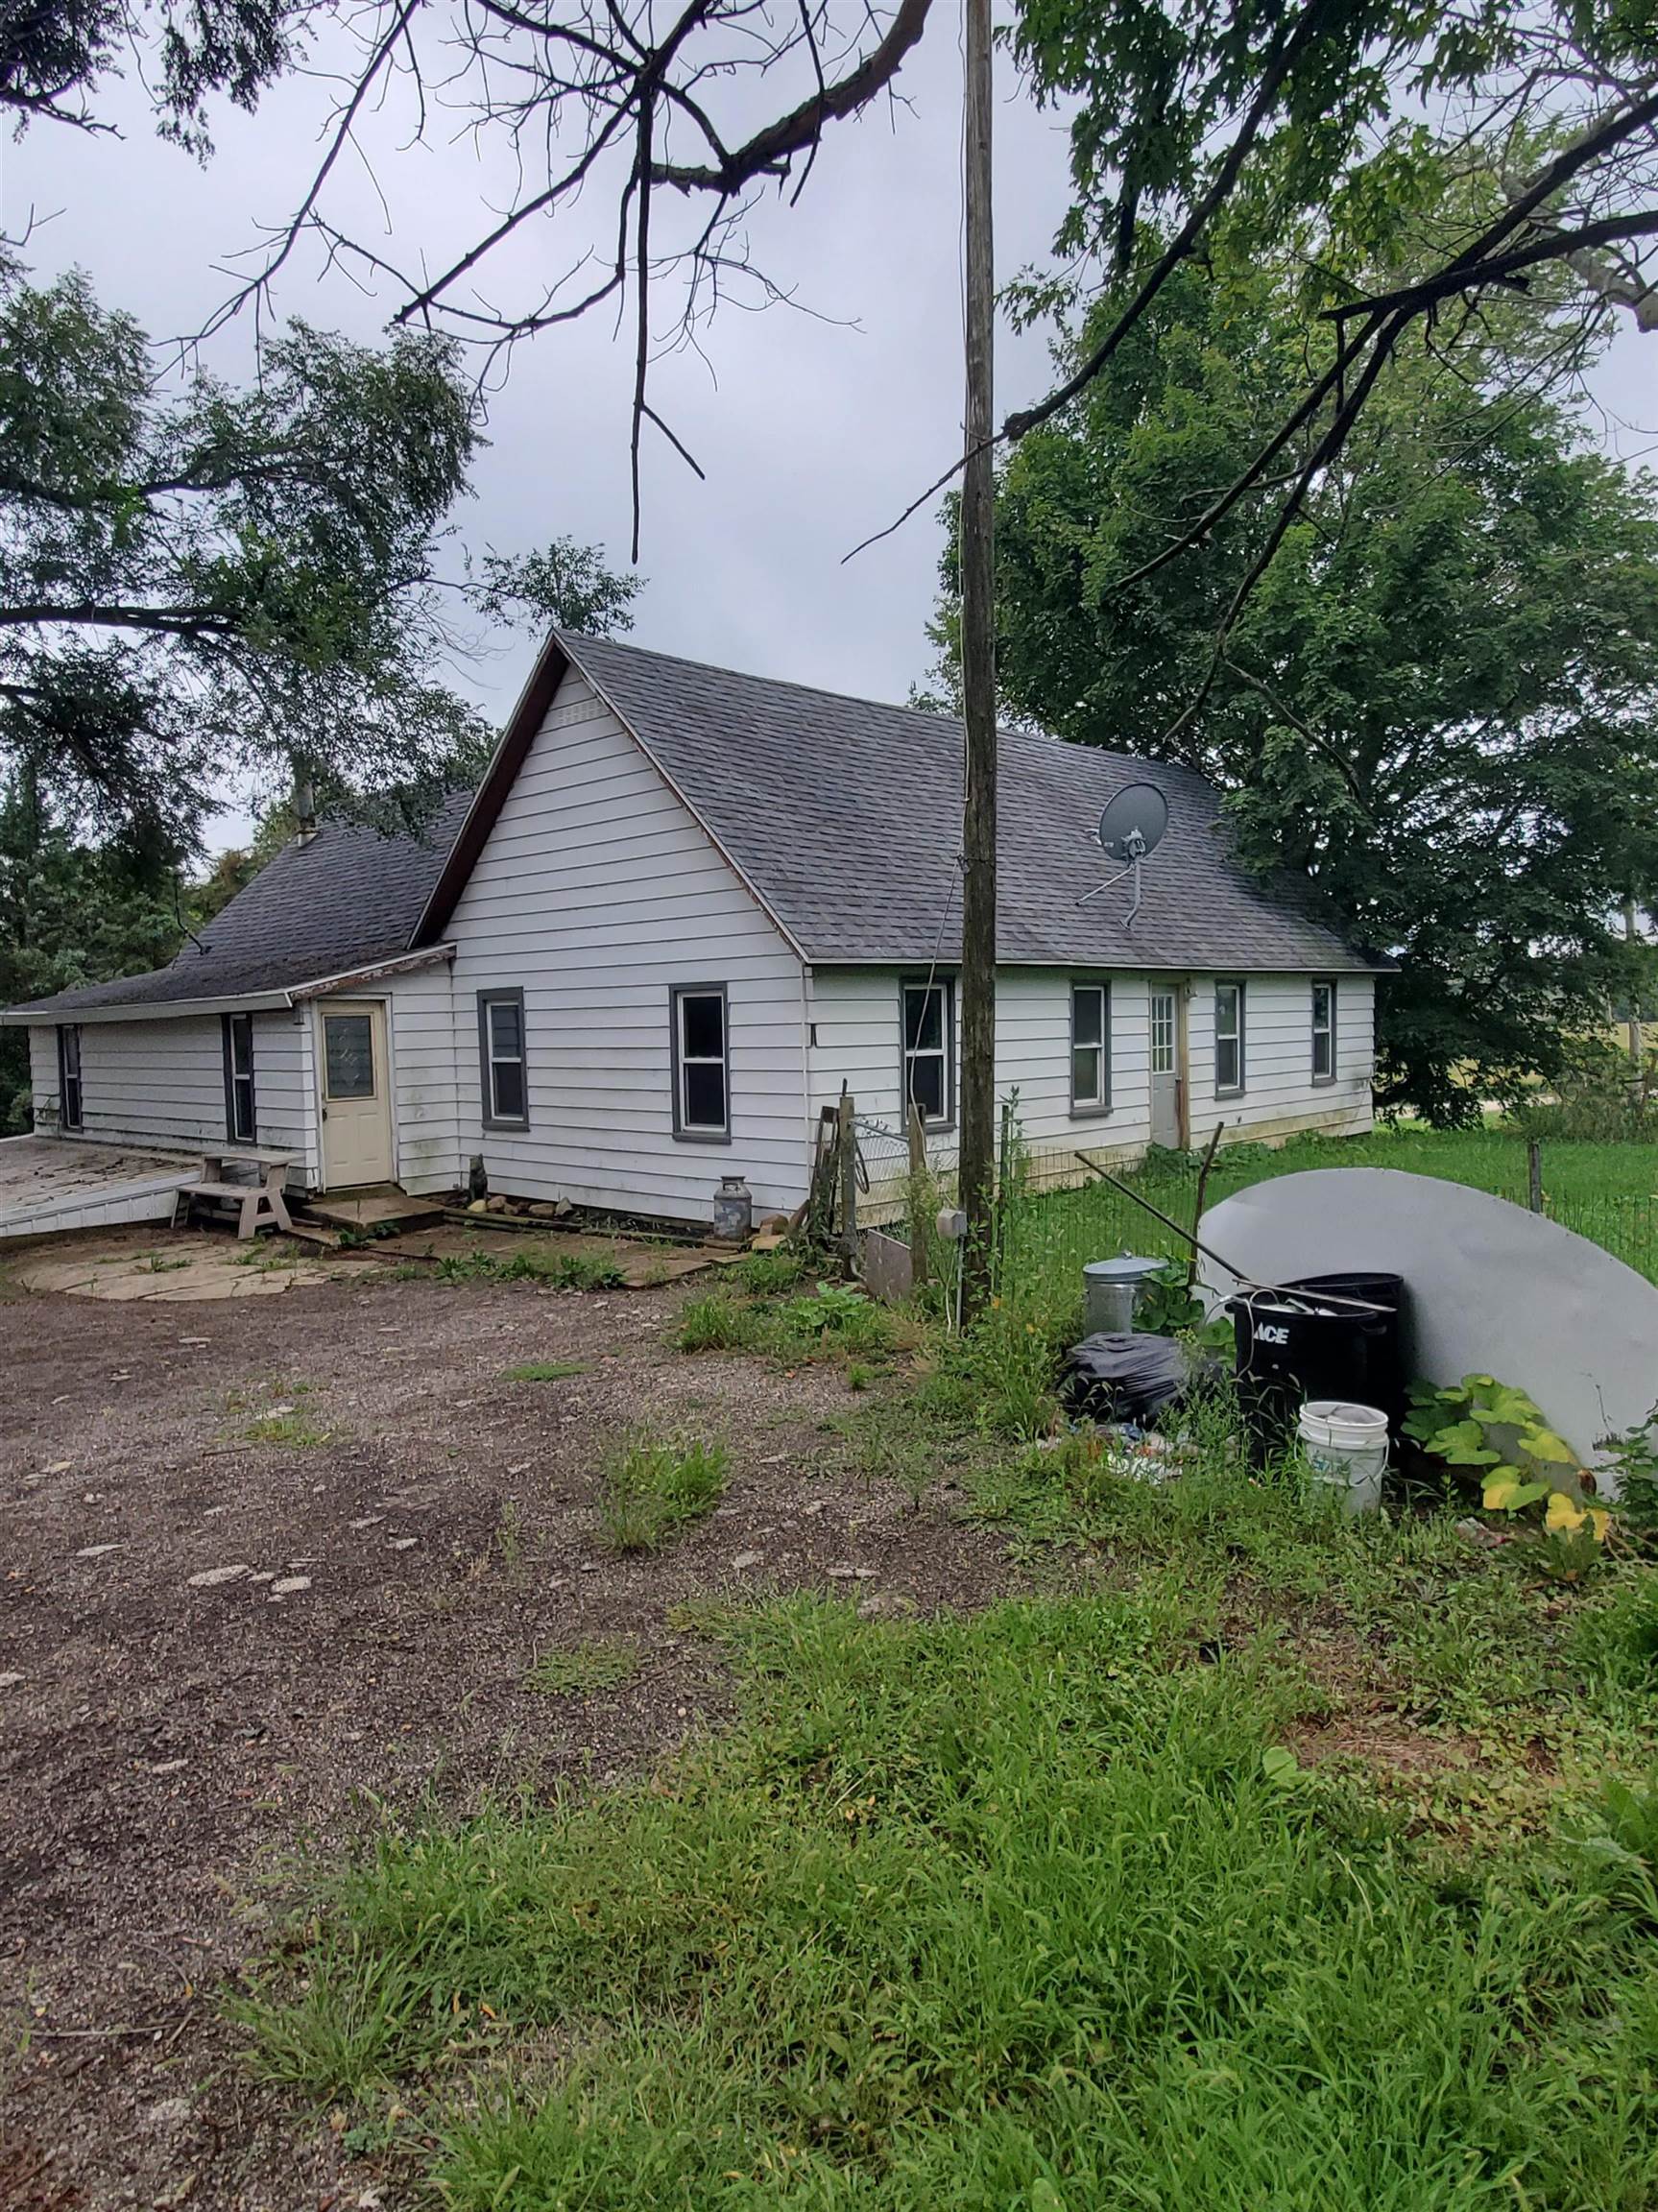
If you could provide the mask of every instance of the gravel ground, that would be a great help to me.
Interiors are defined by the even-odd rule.
[[[824,1422],[852,1403],[836,1369],[784,1373],[746,1358],[685,1358],[668,1348],[684,1286],[594,1296],[384,1277],[210,1306],[101,1305],[56,1295],[0,1296],[0,2189],[4,2212],[186,2205],[262,2212],[393,2203],[342,2157],[325,2117],[253,2085],[222,2008],[227,1979],[267,1940],[274,1888],[297,1849],[346,1846],[385,1803],[470,1805],[490,1790],[625,1773],[726,1711],[727,1688],[709,1644],[671,1631],[668,1610],[690,1597],[816,1585],[878,1602],[973,1604],[996,1593],[1007,1574],[999,1544],[952,1521],[947,1493],[923,1506],[861,1478]],[[616,1562],[597,1548],[593,1479],[608,1448],[639,1421],[725,1436],[733,1473],[725,1503],[664,1554]],[[625,1685],[583,1699],[527,1690],[524,1674],[545,1648],[605,1632],[636,1637],[645,1663]],[[502,1371],[521,1361],[565,1359],[586,1370],[560,1382],[512,1382]],[[262,1419],[293,1442],[250,1441]]]

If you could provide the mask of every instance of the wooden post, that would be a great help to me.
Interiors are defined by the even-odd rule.
[[[1535,1214],[1542,1214],[1544,1210],[1541,1145],[1538,1139],[1532,1138],[1527,1141],[1528,1201],[1529,1210]]]
[[[1629,1017],[1627,1026],[1627,1043],[1628,1054],[1637,1082],[1637,1104],[1645,1105],[1645,1044],[1638,984],[1632,976],[1630,986]],[[1622,905],[1625,943],[1633,947],[1639,940],[1637,902],[1632,892],[1625,895]]]
[[[853,1099],[843,1087],[837,1112],[837,1144],[839,1156],[841,1236],[844,1271],[849,1277],[856,1272],[858,1257],[856,1214],[857,1200],[856,1178],[856,1152]]]
[[[1002,1101],[999,1118],[995,1205],[995,1258],[998,1271],[1005,1254],[1007,1228],[1007,1202],[1013,1152],[1014,1100],[1012,1096]]]
[[[918,1288],[928,1282],[928,1222],[917,1214],[926,1194],[926,1159],[924,1121],[919,1108],[912,1102],[908,1108],[907,1126],[909,1186],[907,1208],[910,1214],[910,1247],[912,1266],[912,1286]]]
[[[958,1184],[960,1203],[968,1215],[962,1282],[963,1320],[971,1322],[989,1297],[993,1187],[997,897],[997,705],[994,586],[994,266],[992,210],[992,0],[965,0],[966,456],[960,522],[961,670],[965,734],[961,991],[962,1066]]]
[[[1197,1233],[1201,1226],[1208,1184],[1214,1157],[1225,1124],[1223,1119],[1216,1123],[1201,1160],[1197,1178],[1192,1224],[1192,1240],[1189,1254],[1187,1286],[1189,1293],[1195,1287],[1198,1261]]]

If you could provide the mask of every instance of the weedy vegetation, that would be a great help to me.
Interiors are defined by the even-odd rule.
[[[519,1383],[543,1383],[572,1379],[589,1371],[583,1361],[554,1360],[522,1362],[503,1371],[502,1381]]]
[[[729,1459],[723,1443],[683,1438],[661,1439],[639,1434],[619,1447],[607,1463],[600,1479],[598,1503],[601,1530],[607,1547],[617,1553],[655,1552],[687,1524],[708,1514],[725,1493]]]
[[[582,1251],[560,1251],[541,1246],[523,1246],[504,1255],[484,1251],[448,1255],[439,1262],[435,1271],[439,1281],[453,1285],[472,1282],[531,1283],[544,1287],[581,1291],[610,1290],[622,1286],[625,1279],[622,1268],[613,1257]]]

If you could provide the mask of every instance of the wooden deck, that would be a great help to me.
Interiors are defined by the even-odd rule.
[[[28,1135],[0,1141],[0,1239],[57,1234],[68,1231],[172,1218],[179,1190],[199,1179],[201,1156],[58,1137]]]

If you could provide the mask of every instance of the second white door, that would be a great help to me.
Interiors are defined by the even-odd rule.
[[[379,1001],[334,1001],[321,1010],[323,1151],[324,1188],[333,1190],[390,1181],[393,1175],[392,1124],[385,1010]]]

